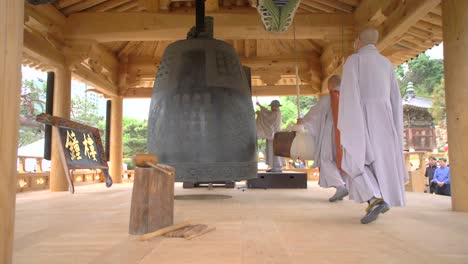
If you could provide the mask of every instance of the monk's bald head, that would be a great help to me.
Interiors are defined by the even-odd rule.
[[[328,81],[328,88],[330,92],[333,91],[339,91],[340,89],[341,79],[339,75],[334,75],[330,77]]]
[[[355,48],[358,49],[366,45],[371,44],[376,45],[378,41],[379,36],[379,32],[374,28],[371,27],[367,27],[361,31],[355,43]]]

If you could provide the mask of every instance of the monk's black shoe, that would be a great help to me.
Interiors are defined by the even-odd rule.
[[[367,207],[366,211],[366,215],[361,219],[361,223],[363,224],[367,224],[372,222],[376,220],[377,219],[379,214],[387,212],[390,208],[388,204],[384,201],[382,199],[378,199],[375,201]]]

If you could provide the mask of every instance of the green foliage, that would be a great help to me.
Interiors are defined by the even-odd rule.
[[[296,96],[284,96],[286,97],[281,97],[281,101],[283,106],[281,108],[283,123],[282,127],[285,128],[291,124],[295,124],[297,120],[297,101]],[[316,96],[300,96],[300,108],[302,116],[308,112],[310,108],[317,104],[318,101]]]
[[[408,62],[407,67],[409,68],[405,72],[405,66],[401,65],[395,68],[395,73],[398,79],[402,95],[404,95],[409,82],[413,83],[416,96],[433,99],[433,103],[431,109],[429,110],[434,119],[437,124],[442,125],[445,119],[445,94],[443,76],[444,78],[444,73],[443,60],[439,59],[430,59],[430,57],[423,53],[414,59]]]
[[[39,127],[32,122],[38,114],[45,112],[46,96],[46,82],[39,82],[37,81],[24,79],[22,83],[23,92],[21,96],[20,113],[20,119],[28,121],[26,124],[21,125],[19,131],[19,147],[30,144],[44,137],[43,125]],[[105,128],[104,117],[97,115],[97,106],[88,101],[85,97],[79,96],[74,96],[72,99],[72,106],[71,119],[75,121],[99,128],[101,131]]]
[[[395,70],[396,75],[399,79],[400,84],[400,88],[402,88],[402,94],[404,94],[406,87],[409,82],[412,82],[414,86],[416,95],[422,97],[431,98],[435,88],[440,83],[443,78],[444,72],[443,60],[439,59],[430,59],[430,57],[423,53],[414,59],[408,62],[408,70],[405,74],[403,66],[398,66]]]
[[[434,119],[434,120],[438,125],[443,126],[446,115],[445,91],[444,81],[443,78],[441,82],[441,83],[437,85],[434,89],[434,91],[432,97],[433,100],[431,108],[429,110]]]
[[[32,117],[36,115],[45,111],[46,89],[46,83],[44,82],[42,83],[31,80],[24,80],[22,86],[24,93],[21,95],[20,114],[25,116]]]
[[[147,153],[147,121],[143,119],[143,121],[132,118],[123,118],[123,154],[124,158],[131,158],[134,154],[139,153]]]
[[[86,96],[74,96],[72,99],[71,120],[91,126],[96,127],[102,130],[105,128],[105,120],[104,116],[97,115],[98,106],[87,100]]]
[[[23,92],[21,96],[20,105],[20,118],[24,120],[30,120],[30,121],[35,120],[35,116],[45,111],[46,83],[43,83],[31,80],[23,80],[22,85]],[[19,147],[21,147],[32,143],[44,137],[44,133],[43,128],[36,126],[31,126],[21,125],[19,129],[19,138],[18,143]]]
[[[18,147],[22,147],[30,144],[39,140],[44,137],[44,131],[39,128],[35,127],[21,126],[19,128],[19,132]]]

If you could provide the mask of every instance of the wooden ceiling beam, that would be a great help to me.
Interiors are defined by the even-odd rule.
[[[299,8],[300,9],[304,10],[308,12],[315,13],[317,13],[321,12],[321,11],[311,7],[303,4],[304,3],[300,3]]]
[[[72,14],[68,17],[66,27],[67,38],[95,39],[99,42],[120,41],[140,41],[173,40],[184,39],[188,31],[194,24],[194,15],[142,13],[85,13]],[[274,33],[266,32],[257,14],[229,14],[213,13],[215,37],[221,39],[293,39],[293,30],[283,33]],[[330,35],[341,35],[342,25],[345,31],[353,30],[353,16],[349,14],[297,14],[295,18],[296,39],[322,39]]]
[[[354,14],[357,29],[360,30],[368,26],[372,26],[376,27],[380,25],[387,18],[384,14],[384,10],[386,10],[388,6],[389,6],[396,0],[386,1],[363,0],[355,11]]]
[[[302,0],[301,3],[305,5],[321,11],[324,12],[329,13],[333,13],[336,11],[335,8],[323,4],[315,1],[313,0]]]
[[[24,43],[23,52],[29,56],[42,63],[56,67],[63,67],[65,64],[65,59],[64,55],[49,42],[45,39],[27,30],[24,30],[23,37],[23,45]]]
[[[149,12],[158,12],[160,9],[160,4],[159,0],[138,0],[138,5],[141,9],[146,10]]]
[[[60,10],[67,7],[75,4],[81,1],[82,0],[60,0],[58,1],[54,4],[56,8]]]
[[[272,85],[268,86],[252,86],[252,96],[289,96],[296,95],[296,85]],[[139,87],[137,88],[130,88],[121,95],[125,98],[151,98],[153,87]],[[319,90],[309,85],[301,85],[301,95],[315,95],[319,93]]]
[[[433,9],[438,5],[439,5],[441,0],[407,0],[407,1],[399,5],[397,9],[386,19],[383,25],[379,30],[381,34],[377,46],[378,50],[383,50],[387,47],[398,41],[405,32],[414,24],[429,13]]]
[[[321,62],[322,71],[321,86],[321,91],[326,91],[328,79],[335,74],[339,74],[340,73],[346,57],[353,53],[353,49],[350,42],[344,43],[333,43],[325,47],[320,58]]]
[[[87,12],[103,12],[107,11],[111,9],[127,3],[133,0],[109,0],[111,1],[106,1],[93,7],[88,9]]]
[[[315,2],[321,3],[321,4],[329,6],[337,10],[338,10],[349,13],[353,13],[354,9],[353,7],[349,5],[336,0],[315,0]]]
[[[107,0],[84,0],[86,1],[82,1],[75,4],[62,9],[61,12],[66,15],[70,15],[70,14],[82,11],[97,5],[102,3],[106,1]]]
[[[435,35],[442,35],[442,27],[437,25],[432,24],[421,20],[419,21],[418,21],[412,26],[414,27],[432,34]]]
[[[95,87],[100,92],[107,96],[118,96],[118,89],[117,85],[108,80],[101,74],[96,73],[81,64],[72,66],[72,72],[73,76],[83,82],[88,83]]]
[[[341,2],[354,7],[360,6],[358,5],[360,4],[362,0],[339,0],[339,2]]]
[[[439,5],[432,10],[431,11],[431,12],[440,16],[442,16],[442,9],[441,5]]]
[[[84,76],[90,76],[95,79],[100,78],[104,80],[98,83],[101,85],[106,85],[100,88],[107,89],[110,87],[107,83],[109,83],[116,88],[118,81],[119,62],[114,54],[101,44],[95,41],[83,40],[76,40],[74,41],[67,41],[64,51],[67,64],[69,67],[81,69],[82,64],[86,64],[93,73],[93,74],[88,73]],[[116,91],[110,90],[111,93]]]
[[[206,12],[218,12],[219,10],[219,1],[217,0],[206,0],[205,3],[205,8]]]
[[[116,7],[110,10],[109,11],[109,12],[113,12],[117,14],[121,13],[119,12],[124,12],[129,10],[135,7],[138,7],[138,2],[134,1],[131,1]],[[108,12],[104,13],[107,14]],[[95,22],[98,23],[100,22]]]
[[[66,17],[52,5],[50,4],[37,5],[33,5],[25,3],[25,16],[36,18],[38,22],[42,23],[46,27],[54,26],[61,27],[65,26],[66,21]]]
[[[442,26],[442,16],[432,13],[430,13],[425,16],[421,18],[421,20],[434,25],[441,26]]]

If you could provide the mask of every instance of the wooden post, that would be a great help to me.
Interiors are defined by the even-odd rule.
[[[131,205],[129,229],[129,233],[135,235],[142,235],[169,226],[173,224],[174,198],[174,183],[175,177],[169,175],[154,168],[136,168],[135,173]]]
[[[69,119],[71,110],[71,71],[66,67],[64,67],[56,70],[55,83],[53,110],[54,115],[57,116]],[[63,191],[68,191],[68,184],[65,173],[59,150],[61,146],[60,143],[56,141],[57,136],[53,135],[52,139],[51,171],[50,172],[50,191],[54,192]],[[57,132],[53,130],[53,134]]]
[[[21,67],[23,40],[24,6],[24,2],[15,0],[2,0],[0,3],[0,37],[0,70],[0,150],[0,166],[2,173],[0,180],[0,263],[8,264],[12,263],[14,228],[16,185],[16,168],[19,116],[19,111],[21,84]]]
[[[442,0],[444,57],[446,101],[447,111],[447,124],[451,178],[452,205],[453,211],[459,211],[468,212],[468,174],[466,174],[468,167],[468,155],[466,148],[468,141],[466,134],[468,130],[468,103],[468,89],[465,87],[468,82],[468,48],[468,33],[466,30],[468,27],[468,1],[450,0]]]
[[[123,130],[122,126],[123,118],[123,97],[118,96],[112,98],[111,124],[110,139],[110,174],[112,177],[113,183],[122,183],[122,170],[123,148],[122,144]]]
[[[415,141],[413,133],[413,128],[408,128],[408,143],[409,151],[411,152],[415,151],[415,146],[414,141]]]

